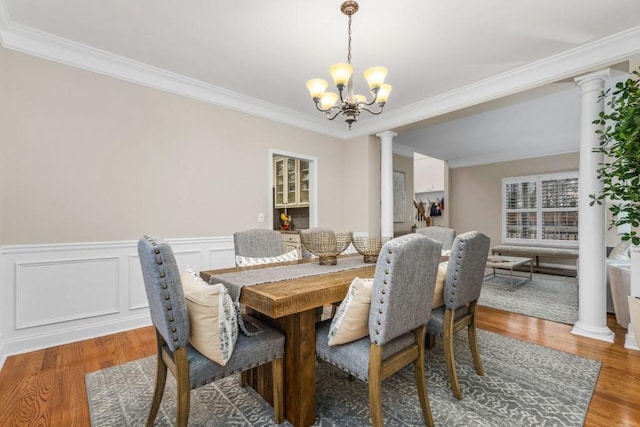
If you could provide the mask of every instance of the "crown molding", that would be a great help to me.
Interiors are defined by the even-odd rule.
[[[621,62],[634,55],[640,54],[640,25],[630,29],[546,58],[513,69],[401,108],[386,112],[374,121],[367,120],[359,122],[359,126],[352,131],[352,137],[388,130],[510,95],[567,78],[583,74]]]
[[[343,131],[327,126],[323,118],[307,115],[213,85],[156,67],[136,61],[15,23],[10,23],[0,31],[0,42],[6,48],[123,80],[187,97],[262,118],[342,139],[346,137]],[[0,1],[0,18],[2,9]]]
[[[449,169],[474,166],[497,163],[506,162],[558,155],[571,153],[575,153],[578,151],[557,151],[541,153],[537,152],[523,151],[514,150],[512,151],[506,151],[498,153],[492,153],[484,155],[473,156],[460,159],[452,160],[448,160]]]
[[[358,122],[358,126],[351,131],[338,128],[323,117],[312,116],[288,109],[136,61],[84,45],[12,22],[5,0],[0,0],[0,43],[3,47],[79,68],[176,94],[255,116],[344,140],[366,135],[371,135],[516,93],[623,61],[629,57],[640,53],[640,26],[613,35],[473,83],[392,111],[386,111],[384,115],[372,117]]]

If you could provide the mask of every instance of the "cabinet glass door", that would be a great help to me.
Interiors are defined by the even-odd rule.
[[[274,178],[275,194],[275,206],[282,206],[286,203],[285,196],[285,173],[284,169],[285,167],[284,158],[275,160]]]
[[[297,204],[296,192],[297,188],[296,175],[296,159],[287,158],[287,194],[286,203],[291,204]]]
[[[309,204],[309,161],[305,160],[299,160],[299,198],[298,200],[300,204]]]

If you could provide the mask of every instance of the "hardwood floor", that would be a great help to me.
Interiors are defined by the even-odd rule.
[[[155,336],[152,328],[148,327],[9,357],[0,373],[0,426],[90,426],[84,374],[154,354],[155,348]],[[615,333],[615,342],[611,344],[576,336],[570,334],[571,326],[506,312],[481,306],[479,310],[479,328],[564,351],[599,360],[603,363],[584,426],[640,426],[640,352],[623,349],[626,330],[618,326],[612,315],[608,319],[608,325]]]

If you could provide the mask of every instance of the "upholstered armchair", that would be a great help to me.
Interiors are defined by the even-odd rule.
[[[455,230],[453,229],[437,226],[426,227],[417,229],[415,233],[421,234],[425,236],[433,239],[442,243],[442,250],[447,251],[451,249],[455,238],[456,234]]]
[[[370,412],[373,427],[382,426],[381,381],[413,362],[416,385],[425,423],[431,426],[433,422],[427,394],[425,375],[425,333],[430,317],[434,287],[441,250],[441,243],[415,234],[409,234],[389,241],[384,245],[378,258],[371,290],[371,300],[368,318],[368,335],[351,342],[329,346],[329,335],[334,333],[333,328],[346,326],[339,319],[347,310],[347,306],[341,306],[334,320],[322,322],[316,328],[316,353],[319,358],[332,364],[359,379],[368,383]]]
[[[454,395],[458,399],[462,399],[455,366],[453,343],[454,334],[467,327],[469,343],[476,371],[480,375],[485,375],[478,350],[476,331],[476,315],[477,301],[480,295],[490,243],[490,238],[481,232],[473,231],[457,236],[454,241],[450,256],[443,289],[443,293],[445,305],[433,310],[428,327],[428,333],[431,339],[436,335],[442,337],[447,371]]]
[[[246,320],[259,327],[263,332],[248,337],[239,332],[232,353],[224,365],[219,364],[201,354],[190,342],[191,328],[181,278],[171,247],[165,241],[150,237],[144,237],[138,241],[138,252],[153,325],[156,331],[157,343],[157,368],[155,388],[146,426],[153,426],[162,399],[168,369],[176,379],[177,387],[177,405],[176,426],[187,426],[190,406],[190,390],[223,378],[268,363],[272,363],[273,373],[274,418],[276,423],[283,422],[283,359],[285,337],[280,333],[247,316]]]

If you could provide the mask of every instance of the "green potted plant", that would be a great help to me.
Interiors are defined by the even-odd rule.
[[[635,245],[640,245],[640,238],[636,230],[640,225],[640,71],[632,71],[632,76],[625,81],[617,83],[614,89],[609,89],[600,96],[600,100],[606,102],[609,110],[600,113],[598,118],[592,123],[604,126],[604,130],[596,130],[600,141],[600,146],[593,151],[605,154],[605,160],[598,169],[598,177],[603,183],[602,193],[589,195],[592,199],[591,206],[595,203],[602,204],[602,200],[606,198],[612,202],[609,208],[612,214],[612,220],[609,227],[629,224],[632,229],[622,234],[622,240],[630,240]]]
[[[612,214],[611,226],[629,225],[630,229],[622,233],[622,241],[630,241],[634,245],[640,245],[640,237],[637,230],[640,225],[640,72],[636,70],[626,81],[617,83],[614,89],[606,90],[599,99],[605,102],[609,109],[600,113],[598,119],[592,123],[605,127],[595,131],[599,136],[600,146],[593,151],[605,154],[605,160],[598,169],[598,176],[604,185],[601,194],[589,195],[592,199],[591,206],[595,203],[602,204],[602,200],[606,198],[611,202],[609,209]],[[638,347],[640,347],[640,298],[631,294],[628,299],[630,317]]]

